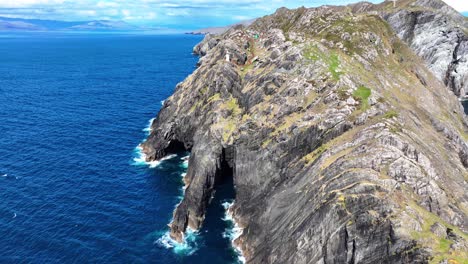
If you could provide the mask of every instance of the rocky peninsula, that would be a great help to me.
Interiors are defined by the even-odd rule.
[[[152,125],[151,134],[141,146],[148,161],[158,160],[171,153],[187,150],[191,152],[185,183],[185,196],[176,209],[170,226],[172,238],[182,242],[186,228],[199,229],[218,181],[232,176],[236,195],[231,214],[243,231],[235,243],[241,250],[248,263],[466,263],[468,256],[468,120],[457,97],[467,93],[468,61],[467,20],[440,0],[400,0],[395,7],[391,0],[378,5],[363,3],[346,6],[323,6],[318,8],[278,9],[274,14],[260,18],[248,26],[238,25],[219,35],[209,35],[193,49],[200,57],[197,69],[176,87],[174,94],[167,100]]]

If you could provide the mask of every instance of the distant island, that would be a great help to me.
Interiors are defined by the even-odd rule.
[[[135,31],[148,30],[148,28],[144,28],[133,25],[123,21],[102,20],[82,21],[66,21],[50,20],[30,19],[14,18],[0,17],[0,31],[98,31],[102,32],[109,31]]]

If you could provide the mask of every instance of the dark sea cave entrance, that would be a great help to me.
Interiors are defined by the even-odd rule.
[[[227,205],[232,203],[235,198],[235,192],[233,178],[234,172],[233,168],[231,151],[223,149],[221,160],[221,165],[216,174],[215,187],[209,204],[207,210],[204,222],[200,232],[203,244],[198,251],[195,252],[192,257],[198,263],[238,263],[238,256],[232,246],[231,237],[233,223],[226,218],[226,211]]]
[[[235,196],[235,191],[233,177],[234,177],[233,148],[222,149],[220,157],[220,167],[216,170],[214,190],[206,210],[205,219],[201,228],[197,233],[195,241],[191,242],[189,247],[193,247],[194,251],[188,255],[183,256],[179,259],[180,263],[209,263],[214,264],[237,263],[242,263],[239,259],[238,253],[233,247],[231,242],[234,232],[234,223],[226,215],[227,207],[234,202]],[[185,146],[181,141],[173,140],[165,150],[167,154],[176,154],[180,157],[190,153],[190,149]]]

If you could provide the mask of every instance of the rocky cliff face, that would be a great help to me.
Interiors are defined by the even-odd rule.
[[[387,1],[381,4],[377,5],[366,3],[361,3],[351,6],[354,12],[369,12],[378,14],[388,22],[399,37],[411,47],[415,53],[424,59],[428,67],[437,78],[446,85],[459,97],[464,97],[468,95],[468,20],[449,6],[439,0],[399,0],[396,7],[393,6],[393,2]]]
[[[193,50],[202,56],[194,73],[176,87],[174,94],[167,100],[152,126],[152,133],[142,145],[149,161],[159,159],[172,152],[191,150],[189,168],[185,178],[186,190],[184,199],[177,207],[170,227],[172,238],[181,241],[187,228],[198,229],[203,223],[205,212],[218,181],[225,177],[233,177],[236,197],[231,213],[244,231],[235,242],[241,249],[248,263],[421,263],[447,261],[466,262],[468,249],[467,235],[468,121],[454,95],[446,92],[446,87],[396,34],[391,26],[377,14],[353,11],[350,7],[323,7],[312,9],[279,9],[275,14],[258,19],[248,27],[238,26],[219,36],[208,36]],[[230,62],[224,59],[230,53]]]

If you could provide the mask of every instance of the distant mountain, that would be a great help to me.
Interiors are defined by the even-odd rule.
[[[135,26],[134,26],[122,21],[117,21],[102,20],[98,21],[92,21],[70,27],[69,29],[76,30],[102,30],[106,31],[111,30],[137,30],[141,29]]]
[[[32,31],[43,30],[46,29],[42,27],[37,25],[21,21],[9,21],[1,20],[0,18],[0,30],[3,31],[12,31],[23,30]]]
[[[32,19],[12,18],[0,17],[0,31],[126,31],[143,30],[143,29],[127,23],[123,21],[97,20],[93,21],[68,21],[46,20]]]
[[[256,19],[250,19],[252,20],[248,20],[244,21],[234,24],[222,27],[213,27],[200,29],[189,32],[187,32],[187,34],[202,35],[210,34],[214,34],[216,35],[221,34],[228,30],[230,28],[235,26],[240,25],[248,26],[252,24]]]

